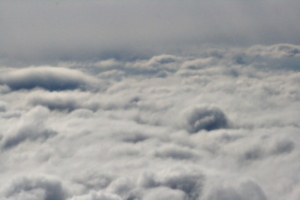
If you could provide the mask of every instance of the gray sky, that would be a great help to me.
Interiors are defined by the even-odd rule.
[[[300,2],[291,0],[285,1],[272,1],[268,0],[247,2],[238,0],[224,1],[193,1],[189,0],[184,2],[178,1],[1,1],[0,20],[1,33],[0,38],[1,45],[0,52],[2,59],[22,59],[30,62],[48,60],[84,60],[107,57],[131,58],[163,53],[179,53],[194,46],[201,46],[205,44],[243,46],[248,46],[256,44],[266,44],[287,43],[300,44],[299,36],[300,28],[299,24],[300,8]]]

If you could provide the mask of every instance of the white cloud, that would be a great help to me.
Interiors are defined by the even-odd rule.
[[[286,55],[279,50],[282,44],[260,47],[269,54],[259,53],[258,57],[252,53],[256,47],[243,48],[203,49],[199,56],[172,55],[166,54],[133,60],[120,60],[116,58],[109,60],[91,60],[87,63],[75,61],[68,65],[63,63],[46,67],[5,68],[1,70],[0,115],[1,172],[0,183],[0,198],[7,200],[49,200],[55,199],[64,200],[168,199],[202,200],[227,198],[232,199],[287,199],[296,200],[299,196],[299,126],[300,74],[298,68],[286,67],[276,68],[271,65],[278,61],[279,65],[285,63],[298,62],[297,55]],[[162,71],[166,76],[157,76]],[[287,45],[291,48],[297,48],[292,45]]]

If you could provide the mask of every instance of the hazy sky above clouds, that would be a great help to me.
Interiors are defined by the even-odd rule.
[[[300,2],[291,0],[283,1],[264,0],[260,1],[242,1],[238,0],[218,1],[189,0],[185,1],[137,1],[133,0],[125,1],[1,1],[0,23],[1,27],[0,39],[1,43],[0,52],[2,57],[10,59],[41,60],[61,59],[66,60],[74,59],[83,60],[107,57],[132,58],[149,56],[162,53],[179,53],[195,46],[199,47],[206,44],[244,46],[259,44],[265,44],[288,43],[299,44],[299,29]]]
[[[198,0],[190,1],[163,0],[57,1],[0,1],[0,199],[7,200],[241,200],[300,200],[300,111],[300,50],[299,37],[300,1],[287,1]]]

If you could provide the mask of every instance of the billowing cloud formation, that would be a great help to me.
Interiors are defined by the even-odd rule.
[[[76,70],[72,70],[65,68],[41,67],[31,68],[21,69],[5,72],[0,75],[0,84],[4,84],[9,86],[12,90],[25,89],[32,89],[38,87],[48,90],[52,91],[61,90],[84,89],[95,86],[98,80],[81,72]]]
[[[260,187],[256,184],[250,181],[243,183],[236,188],[233,186],[227,185],[223,185],[216,187],[215,187],[210,191],[208,193],[203,199],[208,199],[221,200],[225,199],[238,200],[248,200],[253,199],[262,200],[266,200],[265,194],[264,193]]]
[[[246,200],[251,199],[264,200],[299,199],[300,165],[298,161],[300,154],[299,121],[300,81],[298,44],[276,44],[271,46],[257,45],[247,48],[235,47],[198,49],[198,55],[182,55],[162,54],[151,57],[128,60],[114,58],[85,62],[75,61],[69,62],[61,61],[47,67],[41,66],[12,68],[6,67],[1,69],[0,106],[0,155],[1,159],[0,172],[0,199],[9,200],[140,200],[159,200],[163,199],[194,200],[228,199]]]
[[[36,108],[25,114],[19,122],[15,127],[11,128],[11,130],[3,136],[1,143],[1,147],[4,149],[13,147],[24,141],[28,140],[35,141],[39,139],[44,140],[45,140],[58,134],[54,131],[50,129],[45,128],[44,126],[44,122],[47,117],[49,111],[44,108],[40,107],[36,107]]]
[[[198,107],[194,107],[196,108],[191,108],[186,111],[185,110],[184,116],[186,121],[185,121],[183,125],[187,130],[187,131],[191,133],[195,133],[201,130],[206,130],[210,131],[211,130],[223,128],[227,128],[228,126],[228,122],[227,118],[223,112],[219,109],[217,108],[212,108],[202,107],[204,108]]]
[[[60,180],[54,179],[56,178],[51,178],[40,176],[36,177],[21,177],[15,180],[6,188],[5,187],[3,194],[5,195],[1,198],[9,199],[13,199],[36,200],[42,200],[40,199],[49,200],[61,200],[66,199],[68,195],[67,191],[63,186]]]

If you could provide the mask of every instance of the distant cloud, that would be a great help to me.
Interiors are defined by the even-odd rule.
[[[27,89],[32,89],[38,87],[48,90],[53,91],[65,90],[82,89],[93,88],[93,86],[96,86],[97,80],[94,78],[79,71],[65,68],[41,67],[32,67],[30,68],[20,69],[16,69],[11,71],[5,72],[0,75],[0,84],[4,84],[9,86],[12,90]]]
[[[258,56],[263,56],[261,57],[268,56],[274,58],[289,57],[300,56],[300,47],[299,45],[285,44],[274,44],[276,45],[267,46],[257,45],[250,48],[246,51],[251,55]]]
[[[203,58],[192,60],[187,61],[183,63],[181,67],[184,69],[189,69],[193,70],[193,69],[195,70],[203,68],[209,66],[213,64],[217,64],[217,59],[210,57],[206,58]]]

